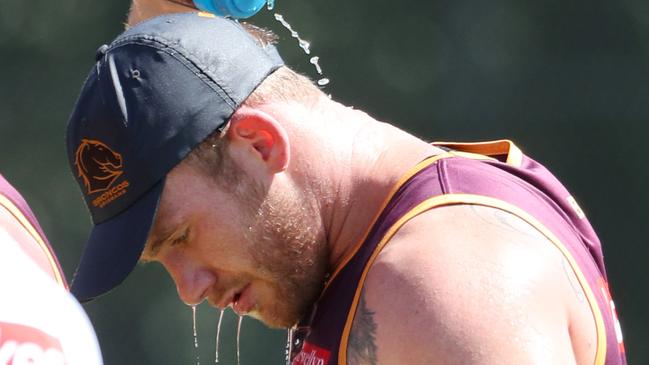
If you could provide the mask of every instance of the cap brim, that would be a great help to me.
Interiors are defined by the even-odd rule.
[[[123,212],[108,220],[94,226],[88,240],[81,259],[74,276],[71,287],[72,294],[81,302],[87,302],[106,293],[121,283],[135,267],[142,253],[150,230],[153,223],[164,185],[164,179],[162,179],[132,205]]]

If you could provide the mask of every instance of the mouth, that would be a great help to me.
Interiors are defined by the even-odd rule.
[[[237,292],[234,296],[231,302],[232,305],[234,305],[238,302],[241,297],[241,292]]]
[[[255,304],[252,295],[251,291],[250,284],[248,284],[233,296],[232,305],[233,310],[239,315],[245,315],[253,309]]]
[[[248,306],[248,297],[247,292],[251,284],[248,284],[243,287],[239,289],[235,289],[231,290],[225,295],[224,295],[220,301],[215,301],[209,300],[210,304],[215,307],[222,309],[224,309],[228,307],[232,307],[237,313],[242,314],[246,313],[240,313],[236,308],[242,308],[242,305],[245,301],[246,305],[244,307]]]

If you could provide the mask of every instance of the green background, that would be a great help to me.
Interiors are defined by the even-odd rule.
[[[646,136],[649,113],[649,4],[646,0],[536,1],[514,0],[473,1],[399,0],[333,0],[325,1],[277,0],[276,8],[312,45],[313,53],[320,56],[324,73],[333,81],[325,90],[343,103],[365,110],[378,119],[396,124],[428,140],[481,140],[507,137],[517,142],[527,154],[544,163],[561,179],[579,201],[602,239],[613,293],[623,327],[630,364],[649,364],[648,279],[649,235],[646,217],[649,149]],[[71,277],[91,224],[65,159],[64,134],[67,118],[83,81],[94,60],[95,48],[115,37],[122,29],[129,1],[45,0],[0,0],[0,172],[20,189],[37,214],[59,257],[66,274]],[[106,364],[195,364],[190,309],[178,301],[173,283],[158,265],[140,266],[118,290],[86,306],[100,340]],[[241,339],[241,364],[283,364],[285,331],[270,331],[251,319],[245,319]],[[314,77],[314,70],[291,36],[265,10],[253,20],[274,30],[281,36],[280,48],[288,64]],[[200,364],[213,363],[217,313],[205,305],[198,308]],[[222,332],[221,357],[223,364],[236,364],[236,316],[227,311]]]

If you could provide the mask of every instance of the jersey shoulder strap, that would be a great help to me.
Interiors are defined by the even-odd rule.
[[[14,230],[14,236],[22,238],[16,241],[20,244],[23,251],[49,276],[65,289],[68,290],[68,285],[63,272],[56,256],[33,213],[26,202],[20,194],[0,175],[0,210],[3,220],[7,220],[5,226],[10,231]]]

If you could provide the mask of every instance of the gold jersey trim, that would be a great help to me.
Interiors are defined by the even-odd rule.
[[[325,289],[328,285],[348,263],[355,255],[365,241],[376,221],[394,195],[409,179],[422,170],[432,164],[444,158],[457,157],[463,157],[478,160],[487,160],[495,161],[497,160],[489,156],[499,155],[507,155],[507,164],[517,167],[521,166],[523,156],[522,151],[510,140],[500,140],[481,142],[436,142],[432,143],[433,146],[453,148],[453,151],[446,152],[435,155],[425,159],[412,168],[398,180],[384,200],[366,229],[360,240],[355,244],[353,248],[341,261],[326,282]]]
[[[485,156],[507,155],[506,162],[507,164],[515,167],[520,167],[523,159],[523,153],[511,140],[503,139],[504,140],[499,140],[480,142],[436,142],[432,145],[447,147],[452,149],[456,149],[463,152],[453,151],[457,154],[476,159],[485,159]]]
[[[54,276],[56,282],[67,291],[68,289],[67,284],[60,270],[58,263],[50,249],[36,229],[29,220],[13,202],[4,195],[0,194],[0,205],[8,211],[22,226],[36,242],[47,258]]]
[[[379,217],[395,194],[407,181],[419,172],[430,165],[442,159],[456,156],[456,154],[450,152],[446,152],[426,158],[412,168],[398,180],[384,200],[364,232],[362,237],[344,257],[330,276],[325,286],[325,291],[328,286],[340,272],[358,252],[362,245],[366,240],[371,230],[374,226]]]

